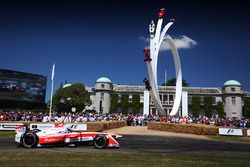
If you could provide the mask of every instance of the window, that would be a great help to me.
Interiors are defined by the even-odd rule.
[[[132,101],[133,96],[131,95],[129,95],[129,102],[133,102]]]
[[[200,104],[203,105],[204,105],[204,97],[202,95],[200,98]]]
[[[236,97],[231,97],[231,99],[232,105],[236,105]]]
[[[101,88],[104,88],[106,86],[103,84],[101,84]]]
[[[161,104],[162,102],[162,98],[163,100],[161,93],[160,96],[159,94],[160,98]]]
[[[153,101],[151,97],[150,98],[150,104],[153,104]]]
[[[102,101],[100,101],[99,107],[100,113],[103,113]]]
[[[168,100],[168,96],[164,94],[163,97],[164,104],[165,102],[166,104]]]
[[[212,99],[212,105],[216,105],[216,97],[213,96]]]
[[[118,94],[118,102],[121,102],[121,94]]]
[[[100,100],[104,100],[104,93],[101,93],[101,95]]]
[[[235,87],[231,87],[231,91],[234,92],[235,91]]]
[[[232,116],[237,116],[237,112],[236,111],[232,111]]]
[[[151,112],[152,110],[151,114],[154,115],[156,114],[156,108],[152,108]]]
[[[143,103],[144,101],[144,95],[142,95],[144,94],[140,95],[140,103]]]
[[[173,95],[169,95],[169,101],[173,101]]]
[[[188,96],[188,104],[192,104],[192,96]]]

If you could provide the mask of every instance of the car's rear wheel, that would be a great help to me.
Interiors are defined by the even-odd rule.
[[[106,136],[102,135],[97,135],[94,139],[94,144],[95,148],[101,149],[106,148],[108,144],[108,140]]]
[[[21,142],[22,140],[22,145],[27,148],[32,148],[37,146],[38,142],[38,137],[35,133],[27,132],[29,133],[25,133],[22,137]]]

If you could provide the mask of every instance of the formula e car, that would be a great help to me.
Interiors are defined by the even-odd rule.
[[[16,129],[15,142],[16,142],[21,146],[28,148],[40,147],[64,145],[73,146],[77,146],[81,144],[84,144],[93,143],[94,147],[99,149],[106,148],[119,148],[120,146],[117,140],[115,140],[119,137],[123,137],[122,136],[104,132],[86,132],[82,130],[81,129],[79,124],[76,124],[70,127],[67,127],[62,123],[54,127],[43,130],[36,129],[30,130],[29,125],[21,126],[16,127]]]

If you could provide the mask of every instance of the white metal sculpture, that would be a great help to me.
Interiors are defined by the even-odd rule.
[[[145,57],[144,61],[146,62],[149,76],[149,81],[146,79],[144,80],[146,87],[149,91],[152,99],[156,108],[157,108],[158,112],[163,115],[166,114],[160,100],[158,89],[157,70],[158,58],[159,50],[161,45],[164,40],[168,43],[173,55],[176,74],[176,90],[174,102],[173,107],[170,113],[170,115],[176,115],[179,109],[181,100],[182,92],[182,78],[181,65],[179,56],[178,51],[174,43],[172,38],[168,35],[166,35],[167,31],[173,23],[173,19],[164,27],[162,31],[161,30],[164,14],[165,16],[165,10],[163,7],[158,13],[158,20],[156,28],[155,27],[154,21],[151,21],[150,26],[149,24],[150,44],[149,48],[151,49],[147,48],[144,49]]]

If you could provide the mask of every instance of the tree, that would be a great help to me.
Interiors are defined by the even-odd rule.
[[[224,118],[225,116],[224,108],[223,103],[224,102],[219,101],[216,106],[216,108],[218,115],[219,118]]]
[[[131,107],[132,105],[133,114],[139,114],[140,112],[140,106],[141,108],[140,99],[140,95],[139,94],[135,94],[132,96],[132,100]]]
[[[61,88],[61,87],[58,89],[53,97],[53,109],[58,112],[71,112],[71,110],[74,106],[76,109],[76,111],[82,111],[85,107],[86,105],[90,105],[91,103],[90,98],[90,94],[85,90],[85,86],[83,84],[79,83],[75,83],[70,86],[65,88]]]
[[[121,97],[120,106],[123,114],[127,114],[128,112],[129,105],[128,98],[129,100],[129,95],[127,94],[122,94]]]
[[[211,118],[212,116],[212,97],[210,96],[205,96],[204,99],[204,104],[203,108],[204,106],[205,115],[206,117]]]
[[[111,102],[110,107],[110,113],[115,113],[117,111],[118,103],[118,94],[116,93],[111,93],[110,98],[110,104]]]
[[[243,115],[244,117],[249,118],[250,118],[250,99],[245,99],[244,102]]]
[[[128,112],[129,104],[128,100],[129,96],[128,94],[122,94],[121,99],[120,105],[122,110],[123,115],[124,114],[127,114]]]
[[[191,107],[192,109],[192,113],[194,117],[199,117],[200,107],[201,109],[200,104],[200,97],[198,96],[192,96],[192,103]]]
[[[162,86],[176,86],[176,78],[173,78],[169,80],[168,79],[167,83],[163,83]],[[182,79],[182,84],[184,87],[188,87],[191,85],[184,79]]]

